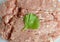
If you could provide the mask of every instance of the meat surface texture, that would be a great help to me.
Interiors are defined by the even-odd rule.
[[[10,42],[54,42],[55,39],[60,36],[60,2],[57,1],[59,0],[7,0],[6,2],[0,5],[0,33],[2,36],[2,38],[8,40]],[[23,19],[24,15],[28,14],[26,13],[33,13],[37,15],[35,16],[38,16],[40,23],[39,29],[35,30],[30,30],[22,31],[23,27],[24,29],[24,24]]]

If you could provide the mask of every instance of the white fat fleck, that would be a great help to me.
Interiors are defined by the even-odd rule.
[[[47,29],[50,25],[46,25]]]
[[[40,34],[41,34],[41,31],[37,32]]]
[[[30,42],[32,38],[30,36],[29,38],[24,41],[26,42]]]
[[[45,13],[49,13],[47,10]]]
[[[50,12],[54,11],[54,8],[53,8],[49,10],[52,11]]]
[[[50,37],[47,39],[51,42],[54,42],[52,38]]]
[[[44,19],[46,18],[42,17],[42,14],[38,14],[39,19],[45,20]]]
[[[51,0],[53,1],[55,0]]]

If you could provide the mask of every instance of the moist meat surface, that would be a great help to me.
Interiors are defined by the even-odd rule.
[[[57,1],[59,0],[32,0],[34,1],[30,0],[9,0],[7,1],[1,5],[0,6],[0,33],[4,39],[10,40],[8,41],[11,42],[51,42],[55,40],[59,35],[60,37],[60,32],[59,34],[60,30],[60,2]],[[40,25],[39,29],[35,30],[30,30],[22,31],[22,30],[24,27],[23,18],[26,13],[35,13],[38,17],[40,20]]]

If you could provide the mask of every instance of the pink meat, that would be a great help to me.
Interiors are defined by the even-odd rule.
[[[0,5],[0,17],[1,17],[0,21],[1,19],[0,24],[0,33],[4,39],[6,39],[10,42],[53,42],[59,35],[60,37],[60,3],[56,0],[32,0],[34,1],[30,0],[9,0],[4,3],[5,4]],[[24,24],[23,19],[24,15],[28,14],[26,13],[35,13],[36,15],[37,16],[38,16],[40,23],[39,29],[35,30],[29,30],[31,29],[24,31],[21,30],[24,28]]]

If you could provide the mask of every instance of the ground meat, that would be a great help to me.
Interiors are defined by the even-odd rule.
[[[60,2],[57,1],[59,0],[32,0],[34,1],[30,0],[7,0],[6,2],[1,5],[0,6],[0,33],[2,36],[2,38],[6,39],[10,42],[53,42],[56,38],[56,37],[60,36],[60,32],[59,34],[60,30]],[[35,13],[36,15],[37,16],[38,16],[40,23],[39,29],[35,30],[30,30],[22,31],[23,27],[24,29],[24,24],[23,19],[24,15],[28,14],[26,13]]]

